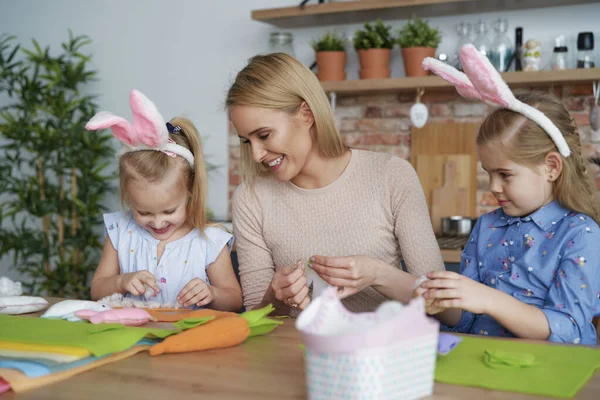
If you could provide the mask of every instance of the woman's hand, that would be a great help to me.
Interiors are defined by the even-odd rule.
[[[302,310],[307,307],[310,302],[309,291],[302,261],[298,261],[295,267],[284,267],[277,269],[271,283],[271,288],[276,298],[288,306]]]
[[[332,286],[338,287],[338,295],[342,298],[347,297],[359,292],[375,283],[378,260],[362,255],[356,255],[347,257],[336,257],[314,256],[310,258],[310,267],[324,280]]]

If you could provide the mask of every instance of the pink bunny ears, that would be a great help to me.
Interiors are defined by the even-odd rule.
[[[458,93],[466,98],[479,100],[491,105],[498,106],[517,112],[538,124],[552,139],[563,157],[567,157],[572,153],[563,135],[553,122],[544,114],[537,109],[518,100],[485,55],[481,54],[473,45],[467,44],[461,48],[459,57],[465,73],[459,71],[445,63],[430,57],[426,58],[422,63],[424,70],[430,70],[455,86]]]
[[[153,102],[148,99],[143,93],[135,89],[130,92],[130,105],[133,115],[133,125],[123,118],[106,111],[99,112],[84,126],[88,130],[97,130],[111,128],[113,135],[124,145],[117,153],[117,159],[125,153],[144,150],[160,151],[172,157],[178,155],[182,157],[193,167],[194,163],[193,154],[186,148],[175,143],[169,139],[169,133],[166,123]]]

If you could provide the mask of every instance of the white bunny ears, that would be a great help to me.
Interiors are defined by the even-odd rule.
[[[481,54],[472,44],[466,44],[460,50],[459,57],[465,73],[459,71],[445,63],[430,57],[426,58],[422,63],[424,70],[430,70],[455,86],[458,93],[466,98],[479,100],[491,105],[498,106],[517,112],[538,124],[552,139],[563,157],[568,157],[571,153],[570,149],[561,132],[549,118],[539,110],[516,99],[507,85],[485,55]]]
[[[99,112],[84,126],[88,130],[97,130],[111,128],[113,135],[124,145],[117,153],[117,158],[129,152],[145,150],[161,151],[172,157],[178,155],[183,157],[193,168],[194,164],[194,156],[188,149],[177,144],[169,138],[169,130],[163,118],[152,101],[139,91],[134,89],[130,94],[130,105],[133,115],[133,125],[123,118],[106,111]]]

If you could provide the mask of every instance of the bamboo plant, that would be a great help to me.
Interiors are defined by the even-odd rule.
[[[89,299],[89,277],[97,265],[103,244],[102,215],[104,198],[113,191],[113,173],[109,172],[109,166],[114,163],[114,152],[109,131],[91,134],[84,129],[84,125],[97,111],[95,96],[88,93],[97,73],[89,69],[90,57],[84,54],[83,49],[92,42],[85,36],[74,36],[70,33],[59,54],[33,40],[31,49],[22,49],[12,36],[0,36],[0,96],[8,98],[8,104],[0,109],[0,224],[0,257],[11,255],[14,267],[23,275],[26,291],[32,294]]]

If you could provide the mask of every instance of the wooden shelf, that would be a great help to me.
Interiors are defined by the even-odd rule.
[[[403,92],[414,91],[419,88],[428,89],[451,89],[453,86],[437,76],[430,76],[426,77],[403,77],[384,79],[349,80],[345,81],[323,82],[322,87],[327,93],[334,92],[338,95],[353,94],[360,94],[376,92]],[[511,88],[530,86],[546,86],[585,83],[595,81],[600,81],[600,68],[592,69],[576,69],[556,71],[516,72],[508,72],[501,75]]]
[[[431,17],[448,15],[475,14],[486,12],[503,11],[564,6],[598,2],[598,0],[448,0],[363,0],[361,1],[352,1],[332,2],[320,4],[308,4],[301,9],[299,6],[253,10],[251,14],[253,20],[264,22],[282,28],[294,28],[312,26],[361,23],[378,19],[386,20],[407,19],[414,15],[421,17]]]

